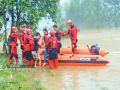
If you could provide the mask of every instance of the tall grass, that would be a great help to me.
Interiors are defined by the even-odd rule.
[[[41,85],[40,80],[36,80],[34,79],[35,75],[36,74],[32,74],[36,72],[32,71],[34,72],[29,72],[29,70],[25,71],[27,70],[12,70],[1,68],[2,69],[4,70],[0,70],[0,90],[46,90],[46,89],[45,87]],[[8,64],[8,60],[6,55],[2,54],[0,54],[0,67],[2,66],[6,66],[4,65]]]

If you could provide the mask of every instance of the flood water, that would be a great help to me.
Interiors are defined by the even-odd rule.
[[[51,76],[51,74],[49,72],[49,68],[48,66],[40,68],[41,67],[37,67],[37,69],[35,72],[36,74],[34,78],[41,81],[42,85],[46,87],[47,89],[48,90],[120,90],[120,30],[81,30],[78,37],[79,39],[78,46],[81,47],[86,47],[87,43],[90,47],[93,44],[98,43],[101,48],[106,50],[109,51],[109,54],[105,56],[110,62],[107,66],[91,67],[93,66],[78,66],[74,67],[70,66],[58,66],[60,67],[56,70],[55,71],[57,75],[55,76]],[[70,39],[63,39],[62,42],[63,46],[70,46]],[[31,70],[30,72],[32,72]]]
[[[110,52],[109,53],[107,56],[104,56],[110,61],[109,65],[105,66],[96,67],[86,66],[79,66],[74,67],[68,66],[59,66],[59,68],[55,71],[57,75],[56,76],[52,76],[48,73],[49,67],[42,67],[42,69],[41,71],[39,67],[38,69],[36,79],[42,80],[41,81],[42,85],[44,85],[47,89],[48,90],[120,90],[120,30],[84,30],[79,33],[79,39],[78,46],[82,47],[86,47],[87,43],[90,47],[93,44],[98,43],[100,46],[102,48]],[[70,40],[68,39],[64,39],[63,41],[62,39],[63,46],[69,46],[70,44]]]

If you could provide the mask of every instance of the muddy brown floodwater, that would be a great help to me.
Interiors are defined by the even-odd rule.
[[[94,67],[90,66],[78,66],[74,67],[70,66],[59,66],[59,68],[55,71],[57,75],[55,76],[51,76],[48,72],[49,68],[48,66],[40,68],[38,66],[37,71],[37,75],[35,78],[39,80],[41,80],[42,85],[44,85],[47,89],[48,90],[120,90],[120,30],[82,30],[79,34],[78,38],[79,38],[78,46],[81,47],[86,47],[87,43],[90,47],[93,44],[98,43],[101,48],[106,50],[109,51],[109,54],[105,56],[110,62],[107,66]],[[68,39],[63,39],[62,42],[63,46],[70,46],[70,40]]]
[[[43,72],[38,72],[37,76],[36,78],[41,80],[42,84],[48,89],[46,90],[120,90],[120,30],[84,30],[79,33],[79,39],[78,46],[82,47],[86,47],[87,44],[91,46],[92,44],[97,43],[101,46],[100,47],[110,52],[109,53],[107,56],[105,56],[110,62],[110,64],[106,66],[95,67],[79,66],[81,67],[75,66],[77,67],[65,66],[59,66],[59,67],[56,71],[57,76],[54,77],[49,74],[48,73],[47,69],[48,71],[49,67],[42,67],[43,70],[44,68]],[[70,40],[68,39],[64,39],[63,41],[62,39],[63,46],[69,46],[70,44]]]

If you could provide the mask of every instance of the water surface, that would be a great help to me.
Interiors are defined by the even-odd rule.
[[[79,66],[73,67],[63,66],[59,66],[59,67],[56,71],[57,76],[54,77],[52,76],[48,73],[49,67],[42,67],[42,70],[40,71],[38,71],[36,79],[40,79],[42,83],[47,89],[48,90],[120,90],[120,30],[84,30],[79,33],[79,39],[78,46],[81,47],[86,47],[87,43],[90,47],[93,44],[98,43],[100,46],[102,48],[110,52],[109,53],[107,56],[105,56],[110,62],[110,64],[106,66],[95,67]],[[62,39],[63,46],[70,46],[70,40],[68,39],[64,39],[63,41]],[[39,70],[39,68],[37,69]]]

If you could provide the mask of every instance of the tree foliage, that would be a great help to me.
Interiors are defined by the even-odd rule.
[[[28,27],[33,27],[31,28],[36,29],[36,27],[38,23],[39,20],[43,17],[47,17],[52,18],[52,19],[55,23],[56,21],[57,14],[59,10],[58,3],[59,5],[59,0],[0,0],[0,27],[1,25],[1,18],[3,18],[5,22],[6,18],[6,16],[5,15],[7,11],[10,15],[11,16],[7,18],[7,21],[10,20],[11,17],[11,24],[14,25],[18,26],[19,27],[23,25],[26,25]]]
[[[65,4],[66,19],[72,19],[74,23],[83,28],[104,28],[113,27],[118,28],[120,24],[120,17],[119,19],[120,13],[120,0],[70,0],[72,1],[68,4]]]

